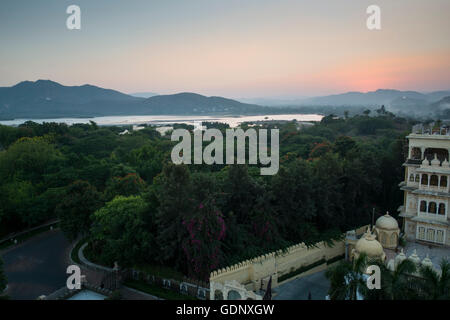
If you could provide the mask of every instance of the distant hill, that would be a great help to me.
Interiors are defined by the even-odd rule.
[[[65,117],[92,116],[111,114],[119,114],[123,112],[127,106],[132,106],[141,103],[144,99],[133,97],[119,92],[90,85],[74,86],[64,86],[58,83],[48,80],[40,80],[33,82],[29,81],[25,81],[11,87],[0,87],[0,118],[7,118]]]
[[[450,91],[441,91],[429,93],[422,93],[414,91],[403,91],[388,89],[380,89],[375,91],[365,93],[359,92],[350,92],[341,94],[305,99],[301,104],[314,105],[376,105],[399,106],[405,104],[407,105],[429,103],[434,102],[446,96],[450,95]]]
[[[255,105],[245,104],[234,100],[218,97],[207,97],[192,93],[183,93],[171,95],[154,96],[147,99],[129,95],[116,91],[90,85],[76,86],[65,86],[49,80],[39,80],[34,82],[25,81],[11,87],[0,87],[0,119],[37,118],[82,117],[117,115],[162,115],[177,114],[181,115],[194,114],[248,114],[265,112],[265,108]]]
[[[379,107],[383,105],[390,111],[403,116],[413,116],[424,117],[431,116],[440,109],[433,105],[439,100],[450,95],[450,91],[439,91],[428,93],[422,93],[414,91],[403,91],[388,89],[380,89],[375,91],[365,93],[361,92],[350,92],[342,94],[311,98],[303,100],[299,105],[316,106],[331,106],[350,107],[361,106],[371,109]]]
[[[429,117],[435,114],[445,116],[450,115],[446,110],[450,109],[449,101],[450,91],[438,91],[430,93],[421,93],[413,91],[403,91],[383,89],[367,93],[357,92],[350,92],[342,94],[311,98],[289,100],[285,101],[286,108],[281,100],[276,107],[263,107],[257,104],[240,102],[235,100],[215,96],[209,97],[194,93],[181,93],[170,95],[156,95],[148,98],[137,97],[112,90],[90,85],[74,86],[65,86],[49,80],[39,80],[34,82],[25,81],[11,87],[0,87],[0,119],[37,118],[84,117],[116,115],[242,115],[288,113],[296,112],[301,113],[331,113],[340,114],[349,109],[354,113],[359,113],[367,108],[374,109],[384,104],[387,110],[402,115],[411,115],[425,117]],[[141,93],[142,97],[151,93]]]
[[[138,92],[136,93],[132,93],[129,95],[136,97],[143,98],[147,98],[159,95],[157,93],[149,92]]]
[[[450,109],[450,96],[447,96],[436,102],[432,104],[432,107],[440,109]]]
[[[435,113],[442,119],[449,120],[450,118],[450,96],[447,96],[438,101],[434,103],[430,106],[433,113]]]
[[[152,97],[144,101],[144,103],[153,114],[202,114],[206,113],[237,114],[244,114],[261,112],[264,108],[260,106],[238,102],[238,101],[221,97],[207,97],[199,94],[191,93],[178,93],[180,94],[168,95],[161,95]]]

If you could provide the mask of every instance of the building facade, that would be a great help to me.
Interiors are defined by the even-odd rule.
[[[450,219],[448,210],[450,195],[450,165],[449,161],[450,147],[450,133],[441,130],[433,133],[413,133],[407,136],[409,142],[407,159],[403,166],[405,167],[405,180],[398,185],[404,192],[404,204],[399,207],[399,216],[403,218],[403,231],[408,241],[418,241],[432,244],[450,246]]]

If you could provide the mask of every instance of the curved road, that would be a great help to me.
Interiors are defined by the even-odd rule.
[[[46,232],[28,240],[18,246],[7,249],[1,253],[4,264],[4,269],[8,282],[8,288],[6,292],[12,299],[23,300],[33,300],[42,295],[47,295],[59,289],[65,285],[67,277],[66,273],[66,269],[69,264],[68,258],[71,246],[69,242],[60,230],[55,230]]]

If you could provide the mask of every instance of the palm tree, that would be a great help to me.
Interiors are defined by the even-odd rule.
[[[366,254],[361,254],[358,258],[353,260],[353,262],[345,261],[327,270],[325,274],[330,281],[331,285],[329,291],[330,298],[333,300],[358,300],[365,296],[368,290],[365,278],[363,276],[365,270],[367,269],[368,261]]]
[[[386,300],[408,300],[417,297],[417,293],[412,288],[414,287],[413,282],[415,281],[413,275],[417,269],[415,264],[409,259],[405,259],[399,263],[396,267],[394,271],[388,269],[385,264],[381,263],[376,263],[380,267],[381,273],[381,292],[378,293],[380,298]]]
[[[424,295],[424,299],[439,300],[445,300],[450,299],[450,264],[447,259],[443,258],[440,263],[441,271],[441,275],[432,268],[428,266],[422,267],[420,269],[420,274],[424,280],[422,283],[422,294]]]

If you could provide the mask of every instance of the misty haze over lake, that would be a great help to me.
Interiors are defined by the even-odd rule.
[[[50,122],[65,123],[69,125],[76,123],[90,123],[88,122],[93,121],[100,125],[135,125],[139,124],[162,125],[167,125],[177,123],[182,123],[192,125],[199,122],[215,122],[226,123],[231,127],[235,127],[244,122],[269,121],[273,120],[280,121],[292,121],[292,120],[309,122],[320,121],[323,117],[322,115],[314,114],[281,114],[277,115],[240,116],[233,117],[199,116],[184,116],[162,115],[136,116],[110,116],[86,118],[65,118],[43,119],[20,119],[0,121],[0,124],[12,126],[17,126],[27,121],[33,121],[39,123]]]

